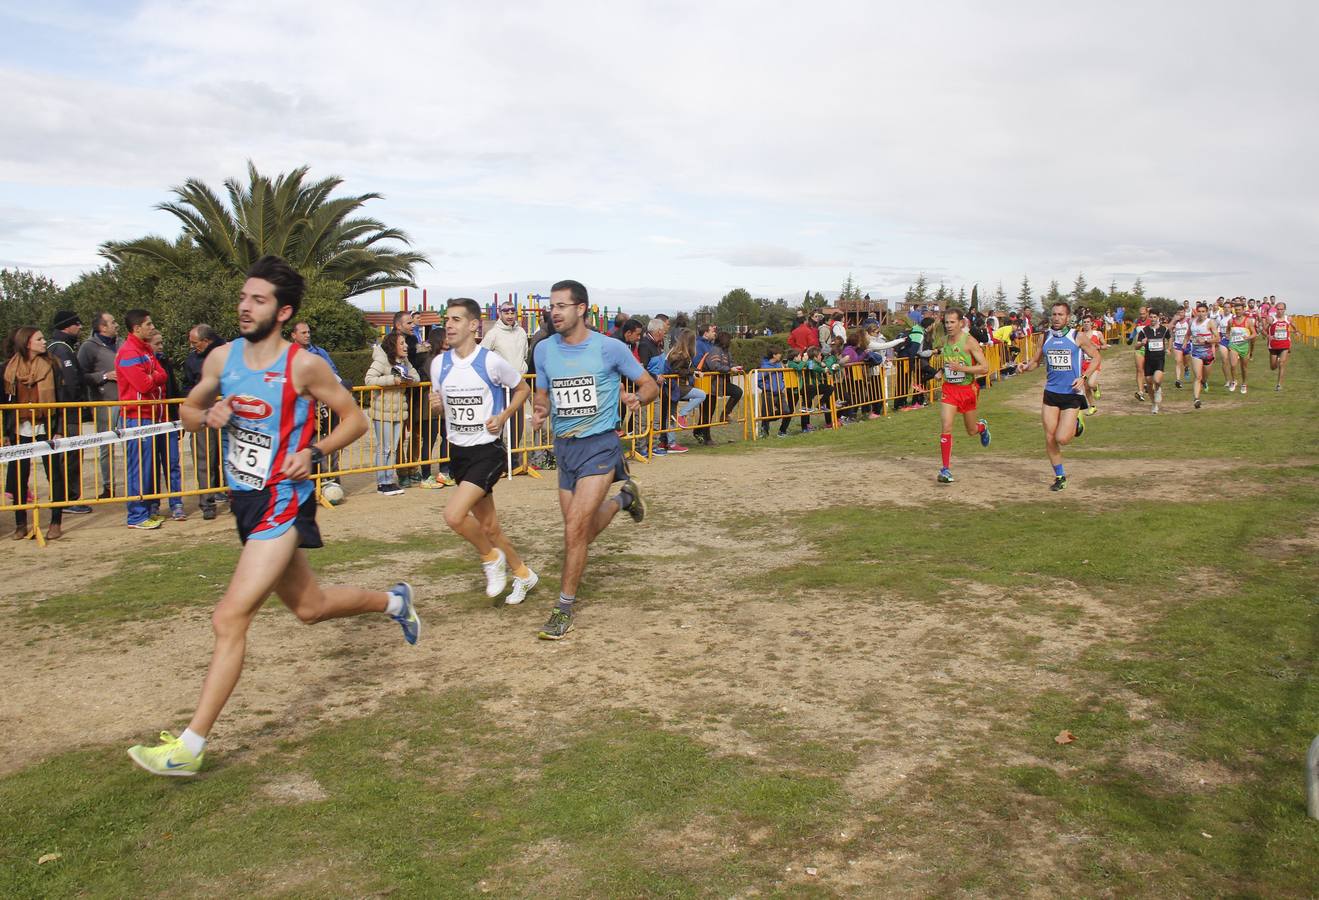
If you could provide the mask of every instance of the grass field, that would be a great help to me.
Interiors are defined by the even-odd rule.
[[[699,451],[642,468],[655,514],[641,528],[620,521],[601,538],[589,569],[578,631],[558,646],[532,640],[552,588],[521,610],[493,610],[476,589],[469,558],[452,537],[416,521],[390,535],[346,518],[314,563],[329,575],[373,584],[405,573],[421,590],[428,631],[414,654],[376,620],[303,627],[272,607],[257,620],[252,661],[197,779],[151,779],[128,763],[126,745],[184,725],[205,660],[207,613],[237,554],[233,539],[162,542],[152,556],[124,563],[108,550],[80,586],[42,593],[11,585],[0,607],[0,653],[44,680],[80,664],[76,712],[49,711],[13,674],[0,703],[0,724],[16,730],[59,719],[79,739],[18,742],[0,783],[0,896],[460,896],[613,897],[980,895],[1312,897],[1319,893],[1319,824],[1304,815],[1303,758],[1319,727],[1319,451],[1319,351],[1295,353],[1287,392],[1274,394],[1262,363],[1248,399],[1214,389],[1201,412],[1170,388],[1162,417],[1129,398],[1127,354],[1116,354],[1101,413],[1068,453],[1069,491],[1053,496],[1035,408],[1039,377],[1011,378],[982,397],[995,439],[988,451],[957,435],[954,486],[936,487],[937,441],[931,412],[907,413],[825,434]],[[559,517],[550,490],[536,485],[507,527],[553,582]],[[369,525],[374,497],[344,506]]]

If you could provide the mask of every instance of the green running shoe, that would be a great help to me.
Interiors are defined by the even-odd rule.
[[[153,747],[138,745],[131,747],[127,752],[134,763],[151,774],[163,776],[194,776],[200,770],[205,751],[194,756],[184,745],[182,739],[173,735],[167,731],[161,731],[160,736],[161,743]]]
[[[1049,490],[1056,492],[1064,490],[1067,485],[1067,480],[1065,476],[1056,476],[1053,484]]]
[[[639,486],[633,479],[628,478],[621,487],[621,491],[626,492],[633,499],[625,511],[636,523],[641,523],[644,519],[647,511],[646,504]]]
[[[562,640],[573,628],[573,614],[556,608],[551,613],[546,624],[538,634],[538,638],[546,640]]]

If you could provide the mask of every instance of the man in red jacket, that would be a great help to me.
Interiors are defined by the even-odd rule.
[[[791,331],[787,342],[790,347],[803,353],[811,347],[818,346],[818,340],[817,329],[810,317],[804,317],[795,328]]]
[[[115,356],[115,370],[117,375],[123,428],[130,428],[166,420],[165,410],[157,405],[132,402],[164,399],[167,374],[149,345],[155,331],[150,312],[136,308],[125,313],[124,322],[129,335]],[[126,441],[127,494],[132,498],[155,493],[155,467],[152,455],[153,439],[149,437]],[[155,529],[160,527],[164,519],[151,513],[152,501],[131,498],[127,505],[127,524],[132,529]]]

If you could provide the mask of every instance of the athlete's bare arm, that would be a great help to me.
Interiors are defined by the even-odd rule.
[[[1044,351],[1043,340],[1036,349],[1030,360],[1024,363],[1021,370],[1023,373],[1028,372],[1039,366],[1043,356]]]
[[[1074,381],[1072,385],[1072,390],[1082,390],[1087,377],[1092,373],[1097,372],[1100,364],[1100,352],[1093,342],[1087,339],[1078,342],[1077,346],[1085,354],[1089,356],[1094,366],[1089,374],[1079,376]]]
[[[294,355],[292,377],[295,390],[301,395],[309,396],[313,401],[326,405],[339,419],[338,424],[326,435],[316,441],[316,446],[326,455],[343,449],[365,434],[368,424],[364,413],[323,360],[309,352]],[[310,477],[312,470],[312,451],[308,448],[286,459],[281,475],[292,480],[301,480]]]
[[[220,379],[231,348],[226,345],[215,349],[205,358],[201,377],[180,406],[180,415],[184,430],[188,432],[197,432],[206,428],[221,429],[229,423],[231,410],[228,402],[216,403],[220,393]]]
[[[535,397],[533,405],[533,414],[531,418],[531,426],[533,430],[538,430],[542,427],[549,416],[549,405],[550,403],[548,391],[542,388],[535,389]]]
[[[494,434],[499,434],[508,420],[513,415],[522,409],[531,392],[530,384],[523,379],[513,392],[507,405],[503,412],[490,418],[485,425],[487,432]]]
[[[966,350],[972,357],[974,364],[970,366],[962,364],[956,364],[955,371],[960,371],[974,375],[987,375],[989,371],[989,364],[984,354],[982,346],[975,338],[968,335],[965,346]]]
[[[636,393],[621,393],[620,398],[625,405],[634,412],[639,410],[641,406],[651,403],[658,398],[659,388],[653,378],[647,373],[643,373],[640,380],[636,382],[637,388]]]

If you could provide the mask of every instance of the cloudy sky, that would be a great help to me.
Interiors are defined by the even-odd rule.
[[[152,208],[188,176],[215,182],[244,173],[248,158],[269,174],[307,163],[315,176],[339,174],[350,192],[382,191],[368,212],[408,232],[434,263],[417,280],[437,293],[543,289],[559,277],[581,279],[601,302],[649,311],[710,301],[736,285],[770,297],[836,291],[849,272],[874,296],[899,297],[919,270],[954,287],[1003,283],[1011,296],[1027,273],[1039,294],[1054,277],[1068,287],[1079,270],[1101,287],[1141,277],[1150,292],[1182,297],[1275,293],[1303,309],[1319,310],[1319,170],[1314,161],[1319,125],[1319,15],[1313,2],[1112,2],[1108,4],[935,2],[545,2],[369,4],[316,1],[0,2],[5,139],[0,144],[0,265],[38,269],[64,283],[97,264],[100,241],[178,232],[174,219]]]

